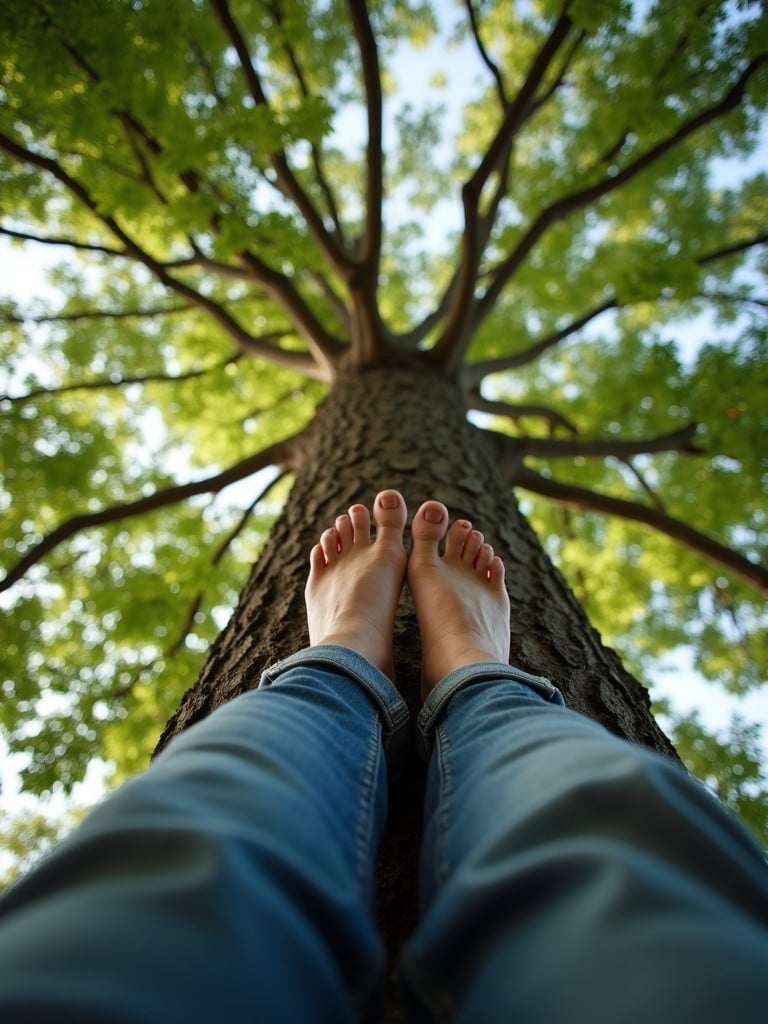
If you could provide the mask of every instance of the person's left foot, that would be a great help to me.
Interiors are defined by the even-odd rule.
[[[310,571],[305,590],[310,645],[337,644],[357,651],[393,679],[393,633],[396,608],[405,577],[406,559],[402,536],[407,514],[405,502],[397,490],[384,490],[377,495],[373,509],[376,537],[371,539],[369,511],[364,505],[355,505],[336,519],[335,525],[324,532],[310,553]]]

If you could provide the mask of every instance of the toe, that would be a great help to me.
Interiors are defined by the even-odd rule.
[[[474,566],[475,561],[484,541],[483,533],[473,529],[466,538],[461,557],[464,564],[470,568]]]
[[[339,559],[339,539],[336,528],[332,527],[323,532],[320,538],[320,544],[325,560],[326,565],[332,565]]]
[[[371,539],[370,536],[370,517],[368,509],[363,504],[355,504],[349,508],[349,516],[351,521],[354,544],[369,544]]]
[[[326,562],[322,546],[319,542],[318,544],[314,545],[310,553],[310,568],[312,572],[318,572],[325,568]]]
[[[419,509],[414,517],[411,529],[413,541],[413,553],[418,556],[438,558],[438,544],[445,535],[448,527],[448,511],[442,503],[435,501],[426,501]]]
[[[471,528],[471,524],[469,521],[460,519],[453,523],[446,534],[445,557],[451,560],[460,561],[463,549]]]
[[[338,534],[340,546],[343,551],[351,547],[353,540],[353,533],[352,524],[350,517],[347,513],[343,513],[342,515],[338,516],[335,523],[335,527]]]
[[[505,567],[503,560],[496,554],[491,561],[488,570],[488,578],[491,583],[500,589],[504,589]]]
[[[375,500],[373,510],[373,518],[377,528],[377,533],[389,533],[393,535],[401,536],[406,522],[407,512],[405,501],[399,492],[394,490],[386,490],[379,493]]]
[[[483,543],[480,548],[475,559],[474,566],[476,573],[484,579],[488,579],[488,570],[494,555],[493,548],[488,544]]]

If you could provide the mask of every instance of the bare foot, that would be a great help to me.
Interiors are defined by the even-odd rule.
[[[449,516],[445,505],[429,500],[420,507],[412,523],[413,548],[407,567],[408,586],[413,598],[420,630],[422,649],[422,695],[424,699],[440,680],[459,667],[480,662],[508,663],[510,638],[509,624],[510,606],[504,583],[504,563],[467,520],[458,520],[448,529]],[[438,554],[438,544],[445,535],[446,540],[444,556]]]
[[[324,532],[310,553],[310,571],[305,590],[310,645],[337,644],[356,651],[393,678],[393,632],[396,609],[405,576],[406,558],[402,538],[407,512],[404,498],[395,490],[385,490],[378,494],[374,503],[373,518],[377,528],[375,541],[371,539],[369,511],[364,505],[355,505],[336,519],[335,525]]]

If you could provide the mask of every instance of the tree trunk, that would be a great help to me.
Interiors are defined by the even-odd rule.
[[[624,670],[614,652],[604,647],[566,583],[551,562],[518,507],[509,480],[501,478],[492,435],[469,424],[459,389],[442,375],[418,368],[401,367],[363,371],[341,377],[319,410],[307,434],[303,464],[288,501],[243,592],[233,616],[215,644],[198,682],[187,694],[163,733],[157,749],[222,703],[256,686],[264,666],[307,644],[303,594],[310,549],[335,516],[357,500],[370,505],[377,490],[391,486],[403,492],[411,515],[425,498],[437,498],[447,505],[452,517],[470,518],[505,561],[512,607],[511,662],[528,671],[548,676],[562,691],[568,705],[596,719],[613,732],[675,757],[674,750],[651,716],[646,689]],[[417,919],[416,866],[425,768],[414,760],[413,766],[390,790],[390,812],[379,864],[379,915],[392,960]],[[419,706],[419,644],[413,609],[406,592],[398,611],[395,642],[397,684],[414,716]]]

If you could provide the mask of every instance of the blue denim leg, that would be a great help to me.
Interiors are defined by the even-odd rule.
[[[504,668],[495,675],[484,665],[473,682],[470,673],[446,678],[429,698],[418,723],[425,747],[433,746],[429,768],[422,867],[423,919],[401,959],[408,1020],[536,1024],[583,1020],[595,1024],[678,1024],[682,1022],[764,1022],[768,1000],[768,871],[762,853],[742,829],[703,788],[668,760],[618,739],[587,718],[564,708],[548,682],[521,682],[517,670]]]
[[[52,1022],[158,1024],[264,1021],[342,1022],[378,1017],[384,960],[373,916],[373,864],[386,810],[386,772],[382,744],[382,721],[390,742],[407,721],[407,712],[393,685],[363,658],[340,647],[307,650],[266,673],[261,688],[229,703],[175,740],[144,775],[126,785],[92,814],[62,848],[0,900],[0,1019],[11,1024]]]

